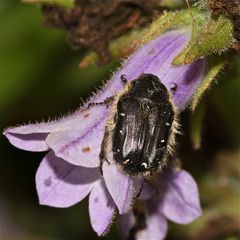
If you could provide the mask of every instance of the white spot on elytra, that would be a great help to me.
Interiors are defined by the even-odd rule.
[[[167,121],[166,126],[170,126],[170,122],[169,124]]]
[[[125,116],[125,113],[120,113],[121,116]]]
[[[161,140],[161,143],[164,143],[165,141],[166,140]]]
[[[146,170],[148,166],[147,163],[145,163],[145,162],[140,165],[143,166]]]
[[[118,131],[121,133],[119,134],[123,134],[123,131],[122,130]]]
[[[127,159],[122,163],[124,164],[126,164],[131,160]]]

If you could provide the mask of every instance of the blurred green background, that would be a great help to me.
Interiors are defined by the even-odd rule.
[[[93,67],[82,70],[78,68],[79,61],[84,52],[72,52],[66,43],[66,34],[57,30],[50,30],[43,27],[40,7],[22,4],[19,0],[0,0],[0,7],[0,120],[1,130],[10,125],[39,121],[73,111],[80,106],[81,100],[86,98],[90,92],[100,85],[101,81],[109,77],[109,65],[103,68]],[[1,240],[1,232],[8,231],[6,239],[93,239],[97,237],[91,228],[87,208],[87,198],[83,203],[68,209],[56,209],[39,205],[35,188],[34,176],[38,166],[45,153],[30,153],[15,148],[1,135],[1,143],[0,147],[1,153],[0,188],[0,236]]]
[[[0,126],[2,130],[8,126],[25,123],[46,120],[74,110],[79,107],[81,100],[86,98],[90,92],[100,85],[102,80],[108,79],[111,71],[117,65],[116,63],[100,68],[95,66],[79,70],[78,65],[80,60],[86,50],[72,52],[66,43],[66,34],[58,30],[50,30],[43,27],[40,8],[23,4],[16,0],[0,0]],[[196,232],[200,232],[208,221],[209,215],[227,213],[239,221],[240,209],[239,203],[240,153],[240,59],[237,55],[229,64],[228,70],[220,77],[218,82],[204,99],[207,104],[205,117],[203,123],[202,150],[193,150],[189,137],[190,128],[188,119],[191,118],[191,112],[186,112],[183,116],[183,126],[185,133],[180,142],[180,154],[184,167],[192,173],[199,183],[203,207],[206,211],[203,217],[190,226],[178,226],[170,223],[170,230],[168,239],[185,239]],[[14,148],[1,134],[0,139],[1,160],[0,177],[0,239],[47,239],[97,239],[96,235],[91,228],[89,219],[86,198],[82,203],[67,209],[57,209],[44,206],[39,206],[34,181],[36,170],[45,153],[31,153]],[[114,226],[105,239],[119,239]],[[222,188],[221,181],[223,174],[227,183]],[[232,239],[240,239],[233,234]]]

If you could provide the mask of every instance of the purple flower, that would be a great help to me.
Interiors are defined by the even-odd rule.
[[[134,210],[127,214],[120,216],[120,225],[121,231],[125,237],[135,237],[136,240],[145,240],[149,239],[154,240],[160,240],[165,238],[167,231],[167,218],[175,223],[186,224],[191,222],[201,215],[201,210],[197,185],[191,175],[185,171],[179,169],[165,168],[162,174],[158,174],[154,180],[154,190],[148,186],[146,191],[150,191],[151,197],[146,199],[143,201],[139,201],[134,205]]]
[[[55,121],[8,128],[3,133],[15,147],[29,151],[49,151],[41,163],[36,175],[36,185],[40,204],[56,207],[69,207],[79,202],[89,194],[89,210],[92,227],[99,235],[103,235],[108,229],[116,213],[125,214],[130,211],[144,180],[142,178],[129,176],[119,171],[110,155],[111,164],[104,163],[101,176],[99,155],[103,138],[105,125],[112,113],[107,106],[101,105],[88,107],[89,102],[100,102],[124,89],[120,77],[123,73],[128,80],[133,80],[143,73],[150,73],[158,76],[166,87],[170,89],[172,85],[177,84],[177,89],[173,97],[174,104],[179,111],[183,110],[191,99],[203,78],[205,64],[203,59],[187,65],[175,66],[171,64],[174,57],[183,49],[190,37],[187,32],[173,31],[162,35],[139,49],[125,62],[120,70],[114,74],[111,80],[81,108],[73,114]],[[170,219],[170,212],[178,208],[178,204],[175,199],[174,191],[166,191],[161,197],[169,199],[169,203],[160,212]],[[199,208],[198,197],[195,190],[195,200],[192,204]],[[186,196],[193,190],[187,189],[183,192]],[[141,197],[148,191],[144,186]],[[179,218],[179,223],[185,223]],[[179,205],[179,210],[184,206]],[[195,214],[193,219],[200,214]],[[166,211],[170,211],[167,216]]]

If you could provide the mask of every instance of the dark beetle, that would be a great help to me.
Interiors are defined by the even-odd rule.
[[[171,99],[171,95],[167,88],[162,84],[157,76],[150,74],[142,74],[136,80],[128,81],[122,76],[121,78],[126,84],[124,91],[117,95],[111,98],[110,103],[113,107],[114,111],[113,118],[106,128],[102,146],[102,150],[100,156],[102,161],[107,160],[106,153],[109,144],[113,153],[113,157],[117,164],[121,166],[122,170],[128,174],[141,175],[147,176],[160,169],[165,165],[170,152],[174,143],[174,137],[176,130],[176,114]]]

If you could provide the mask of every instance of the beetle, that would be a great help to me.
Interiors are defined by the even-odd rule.
[[[101,148],[100,156],[101,164],[105,161],[108,161],[107,156],[108,151],[112,151],[113,159],[122,170],[124,172],[131,175],[151,176],[155,172],[161,170],[166,164],[168,159],[173,151],[175,140],[175,134],[178,128],[177,117],[177,113],[172,100],[172,94],[160,80],[157,76],[151,74],[143,73],[136,79],[129,81],[122,74],[121,79],[125,86],[124,90],[116,95],[105,100],[104,103],[111,107],[113,113],[105,128],[105,132]],[[174,92],[176,89],[176,84],[174,84]]]

